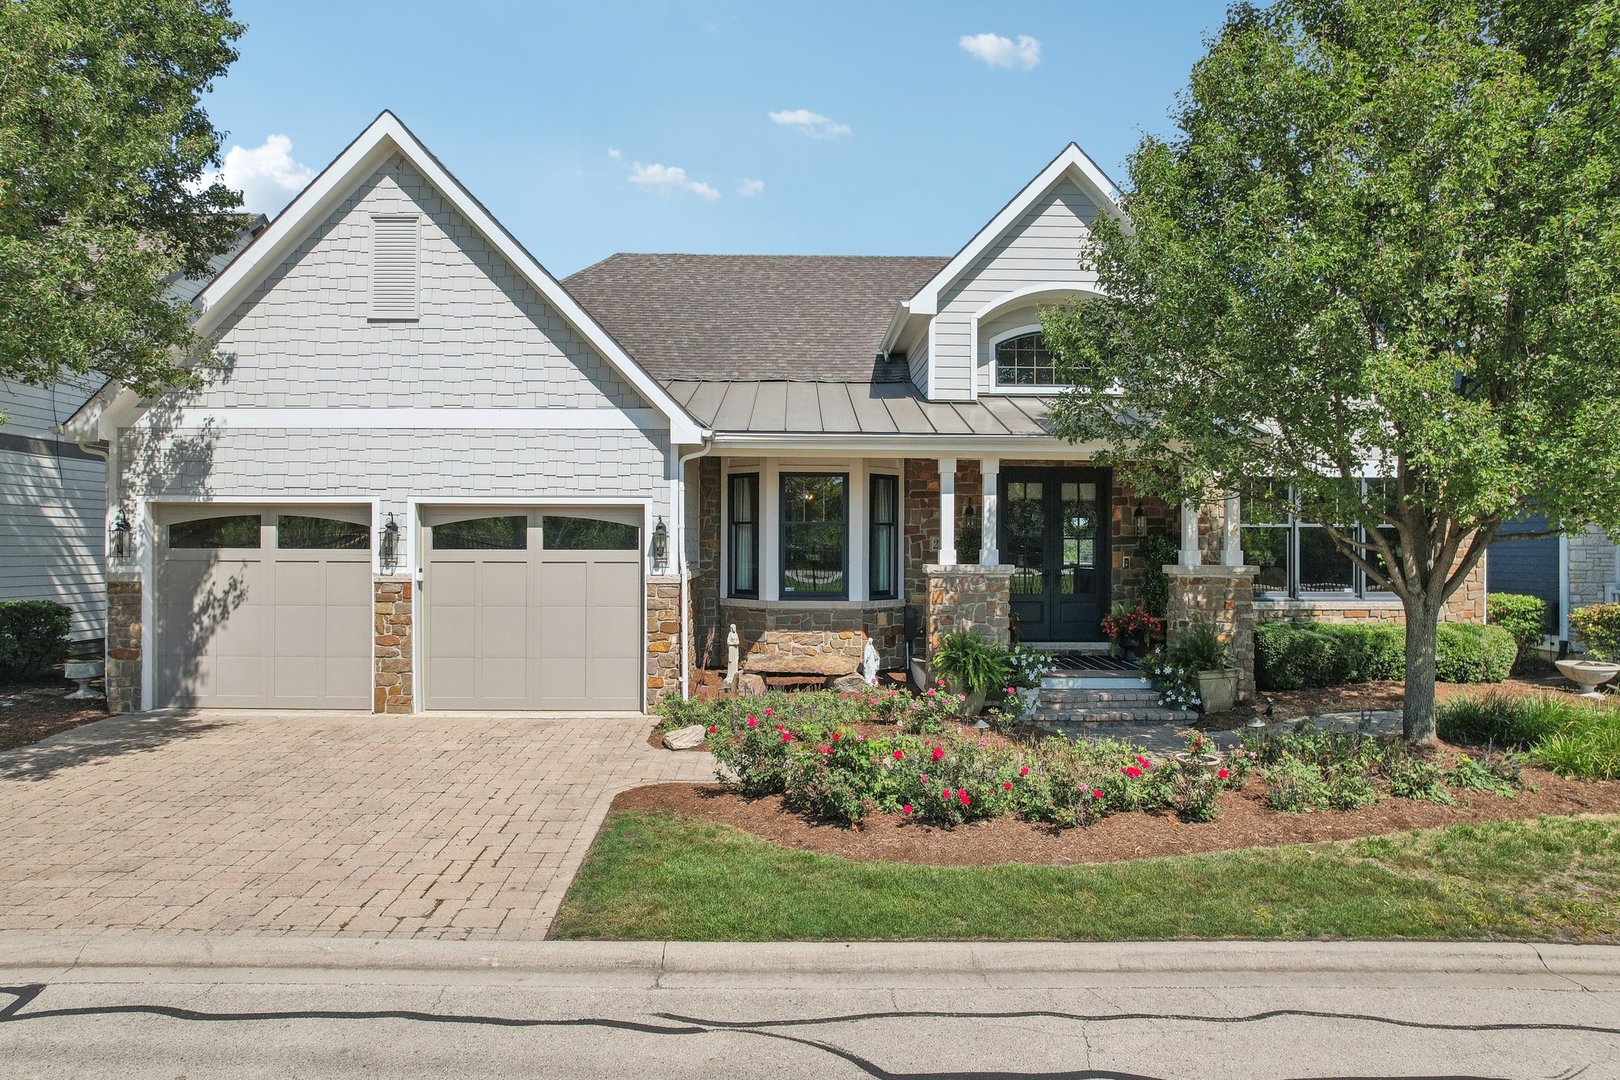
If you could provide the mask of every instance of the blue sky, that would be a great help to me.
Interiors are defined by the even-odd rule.
[[[550,270],[563,276],[616,251],[735,253],[951,254],[1065,144],[1074,139],[1117,180],[1142,131],[1167,131],[1167,112],[1225,7],[1223,0],[1036,3],[725,3],[547,3],[237,0],[236,15],[249,25],[238,62],[205,102],[217,126],[227,132],[227,177],[246,187],[253,209],[274,212],[383,108],[392,109]]]

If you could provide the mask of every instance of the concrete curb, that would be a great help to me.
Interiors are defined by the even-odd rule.
[[[1328,942],[932,943],[465,942],[287,938],[221,938],[144,934],[47,934],[0,932],[0,973],[26,970],[37,977],[125,973],[115,981],[155,969],[195,972],[199,981],[257,976],[386,979],[404,975],[481,976],[564,985],[689,986],[792,986],[835,983],[936,987],[941,980],[990,986],[1082,985],[1114,981],[1196,981],[1219,977],[1248,982],[1305,977],[1360,982],[1395,976],[1620,984],[1620,947],[1512,943]]]

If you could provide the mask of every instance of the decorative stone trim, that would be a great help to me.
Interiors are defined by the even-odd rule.
[[[741,671],[768,674],[848,675],[859,671],[870,639],[885,670],[904,666],[904,601],[894,600],[812,602],[723,599],[720,606],[723,623],[737,626]]]
[[[113,713],[131,713],[140,711],[142,704],[142,625],[141,621],[142,589],[141,579],[136,572],[108,573],[107,589],[106,665],[104,675],[104,685],[109,711]]]
[[[678,642],[680,625],[680,580],[673,575],[648,578],[646,609],[646,706],[650,711],[668,694],[678,694],[680,685],[680,651]]]
[[[1197,620],[1213,622],[1230,640],[1238,671],[1238,700],[1250,699],[1255,694],[1255,655],[1254,636],[1255,604],[1253,586],[1258,567],[1205,565],[1192,567],[1173,564],[1163,567],[1171,582],[1166,632],[1171,637]]]
[[[406,714],[414,712],[412,647],[414,588],[411,579],[399,577],[374,578],[374,713]]]
[[[989,639],[1004,645],[1010,643],[1010,580],[1014,567],[1010,565],[983,566],[977,565],[926,565],[925,569],[927,584],[927,644],[930,657],[936,652],[944,635],[957,630],[976,629]]]

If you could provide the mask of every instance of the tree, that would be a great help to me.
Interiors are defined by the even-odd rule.
[[[1196,498],[1256,477],[1291,485],[1293,509],[1326,527],[1335,547],[1402,602],[1407,620],[1404,733],[1415,742],[1434,738],[1435,634],[1444,603],[1477,565],[1501,524],[1530,509],[1561,529],[1589,522],[1620,530],[1620,6],[1612,0],[1281,0],[1271,7],[1234,6],[1173,111],[1173,137],[1145,137],[1129,160],[1124,223],[1100,215],[1083,258],[1106,295],[1045,313],[1046,342],[1075,386],[1054,408],[1058,431],[1074,440],[1100,440],[1131,483],[1171,499]]]
[[[219,166],[219,137],[200,104],[200,96],[237,56],[233,44],[242,32],[224,0],[10,0],[0,5],[0,376],[43,386],[70,374],[101,373],[145,394],[187,379],[184,362],[206,350],[191,330],[192,309],[164,296],[164,286],[178,276],[198,277],[241,229],[240,196],[204,173]]]

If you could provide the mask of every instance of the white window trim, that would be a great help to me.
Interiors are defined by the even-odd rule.
[[[1041,333],[1044,347],[1044,328],[1039,322],[1020,326],[1001,332],[990,339],[986,346],[990,385],[988,393],[1011,395],[1050,395],[1068,388],[1073,384],[1061,383],[1030,385],[1000,384],[996,355],[996,350],[999,344],[1010,339],[1034,333]]]
[[[899,486],[896,596],[875,601],[879,603],[899,603],[905,600],[905,494],[903,466],[889,461],[858,458],[829,459],[811,458],[803,459],[725,459],[721,469],[719,529],[720,540],[719,591],[721,603],[777,603],[800,606],[873,602],[870,593],[869,553],[870,523],[870,476],[878,474],[896,476]],[[780,488],[783,473],[848,473],[846,497],[848,506],[848,586],[846,598],[782,598],[780,591],[781,545]],[[730,591],[730,476],[736,473],[758,473],[760,486],[758,522],[759,540],[759,586],[756,597],[734,597]]]

